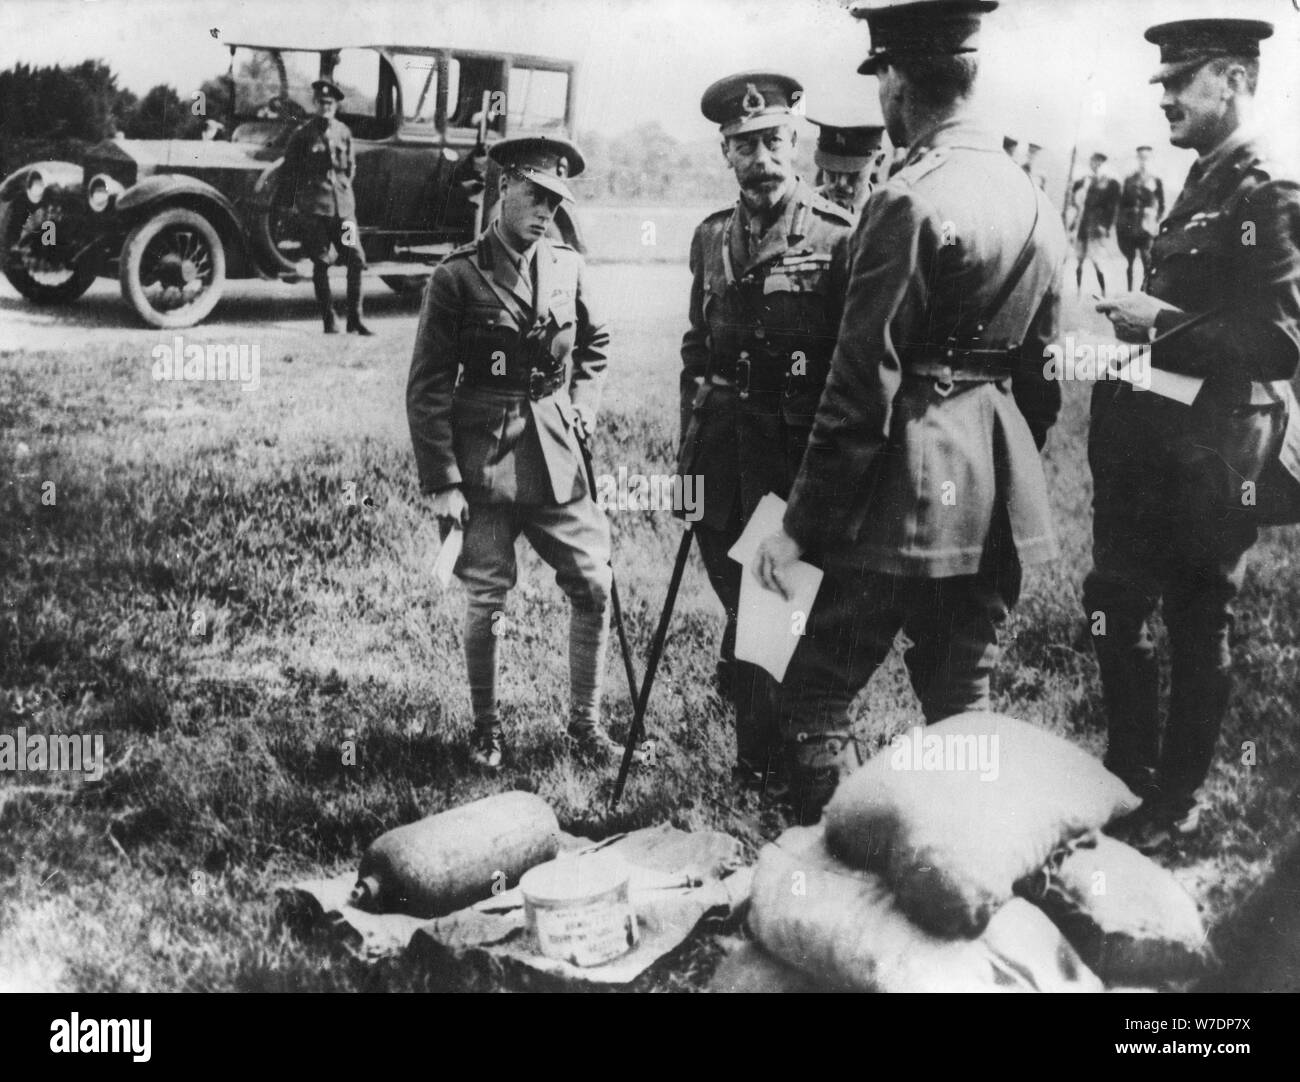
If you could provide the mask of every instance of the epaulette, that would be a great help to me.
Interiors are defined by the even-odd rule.
[[[857,220],[855,215],[843,207],[814,190],[809,205],[813,210],[842,224],[850,226],[855,225]]]
[[[945,145],[928,149],[915,161],[907,165],[890,178],[890,182],[901,181],[910,185],[932,172],[946,161],[950,151]]]

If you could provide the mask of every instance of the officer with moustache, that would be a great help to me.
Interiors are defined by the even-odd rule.
[[[1022,565],[1046,560],[1056,553],[1040,451],[1060,407],[1060,387],[1043,373],[1044,346],[1057,336],[1064,235],[1050,203],[1002,147],[1002,135],[973,118],[969,105],[978,72],[978,31],[993,0],[944,0],[865,10],[873,49],[859,72],[876,75],[890,141],[910,148],[902,169],[870,197],[853,240],[852,273],[828,378],[781,530],[761,543],[752,570],[763,586],[789,596],[790,565],[806,554],[826,572],[781,687],[777,710],[800,817],[811,822],[857,759],[847,708],[891,651],[899,629],[912,641],[903,658],[927,723],[989,705],[990,675],[999,655],[998,630],[1018,598]]]
[[[499,218],[473,243],[454,250],[434,271],[425,294],[408,383],[407,408],[422,492],[433,495],[432,510],[444,528],[463,527],[463,547],[454,571],[467,590],[464,644],[474,725],[473,759],[490,770],[501,766],[505,748],[497,701],[498,623],[517,575],[515,540],[522,533],[551,568],[570,602],[568,654],[571,692],[568,731],[581,754],[598,757],[621,750],[599,726],[611,583],[609,525],[588,489],[579,438],[594,425],[610,340],[583,287],[583,258],[570,246],[548,239],[547,231],[561,202],[573,198],[565,179],[583,172],[584,159],[574,144],[559,138],[535,137],[500,140],[488,153],[502,168]]]
[[[718,80],[703,93],[701,107],[705,117],[720,127],[722,154],[741,187],[738,202],[705,218],[693,234],[688,329],[683,337],[680,385],[683,436],[678,467],[681,476],[696,475],[703,481],[703,513],[695,531],[709,579],[727,614],[718,684],[736,706],[738,783],[766,790],[779,761],[770,716],[771,679],[758,667],[733,658],[742,567],[727,555],[762,497],[770,491],[785,498],[798,468],[833,350],[846,285],[848,244],[854,219],[850,213],[819,195],[795,173],[792,110],[803,90],[797,80],[778,73],[746,72]]]
[[[1297,409],[1289,383],[1300,362],[1300,183],[1272,157],[1256,125],[1255,102],[1261,41],[1273,33],[1269,23],[1242,19],[1194,19],[1156,25],[1144,37],[1161,49],[1161,65],[1150,81],[1163,85],[1162,105],[1173,145],[1198,152],[1182,191],[1154,239],[1145,291],[1127,293],[1098,305],[1123,341],[1140,344],[1169,334],[1151,348],[1151,366],[1205,380],[1191,405],[1122,384],[1095,387],[1088,454],[1094,481],[1094,568],[1085,581],[1083,598],[1099,663],[1109,722],[1107,766],[1147,801],[1122,829],[1134,846],[1149,852],[1196,834],[1201,826],[1200,789],[1208,775],[1231,694],[1232,608],[1260,522],[1286,521],[1263,482],[1271,465],[1300,477],[1294,427],[1286,423]],[[1162,736],[1159,717],[1159,662],[1149,621],[1162,603],[1171,656],[1170,692]]]

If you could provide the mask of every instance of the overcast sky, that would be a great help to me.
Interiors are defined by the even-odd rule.
[[[227,57],[220,41],[317,44],[444,44],[534,52],[571,58],[580,64],[578,128],[613,135],[654,118],[679,139],[698,139],[713,133],[698,108],[701,91],[718,76],[747,68],[774,67],[805,82],[809,115],[845,119],[877,112],[875,81],[854,73],[870,41],[864,23],[850,16],[839,0],[291,0],[0,0],[0,69],[22,61],[48,63],[104,58],[138,94],[158,83],[171,83],[184,97],[205,78],[225,70]],[[1168,148],[1166,126],[1156,106],[1160,89],[1146,83],[1157,62],[1157,50],[1141,38],[1148,25],[1171,19],[1225,14],[1268,19],[1278,31],[1265,45],[1261,101],[1283,151],[1300,159],[1300,17],[1290,0],[1006,0],[985,25],[981,107],[998,127],[1039,143],[1063,161],[1078,138],[1084,150],[1104,146],[1122,173],[1137,142],[1153,143],[1161,171],[1182,181],[1189,155]]]

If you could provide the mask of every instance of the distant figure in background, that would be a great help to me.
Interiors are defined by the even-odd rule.
[[[1108,155],[1096,151],[1090,158],[1090,175],[1075,182],[1072,191],[1072,202],[1074,213],[1073,231],[1076,259],[1076,288],[1081,292],[1084,261],[1089,260],[1093,265],[1101,295],[1106,293],[1105,279],[1098,258],[1103,258],[1110,252],[1119,208],[1120,188],[1118,181],[1103,170]]]
[[[1127,289],[1133,290],[1133,268],[1135,257],[1140,257],[1144,281],[1149,269],[1152,243],[1159,230],[1159,223],[1165,213],[1166,201],[1162,180],[1150,171],[1151,145],[1137,147],[1138,169],[1125,179],[1122,191],[1117,231],[1118,244],[1127,264]]]
[[[814,162],[819,169],[817,190],[819,194],[854,214],[859,214],[873,188],[871,175],[879,157],[884,131],[883,123],[846,126],[834,125],[809,118],[819,129],[818,143],[814,155]]]
[[[1003,151],[1015,162],[1019,145],[1019,141],[1010,135],[1003,136]]]
[[[219,121],[209,117],[205,122],[200,137],[204,141],[209,141],[224,139],[225,126]]]
[[[326,334],[338,333],[328,277],[333,248],[347,265],[347,332],[367,336],[374,334],[362,321],[362,273],[365,263],[360,240],[352,182],[357,168],[349,127],[334,117],[345,94],[332,80],[322,79],[312,83],[317,114],[294,132],[286,146],[281,172],[280,199],[291,201],[305,221],[304,250],[312,260],[315,291]]]
[[[1039,161],[1039,157],[1043,148],[1038,144],[1031,142],[1027,146],[1027,154],[1022,167],[1025,172],[1034,182],[1040,190],[1046,191],[1046,175],[1043,171]]]

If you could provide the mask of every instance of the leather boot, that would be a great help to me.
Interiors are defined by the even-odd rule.
[[[354,264],[349,264],[347,279],[347,332],[365,336],[371,336],[375,333],[362,322],[362,297],[361,266]]]
[[[313,283],[316,297],[322,318],[324,333],[329,334],[337,333],[337,326],[335,313],[332,306],[332,300],[328,275],[328,266],[323,263],[313,263]]]
[[[789,768],[789,800],[801,825],[814,825],[821,816],[822,810],[842,780],[862,765],[856,741],[850,733],[843,730],[821,733],[798,733],[786,750]]]

